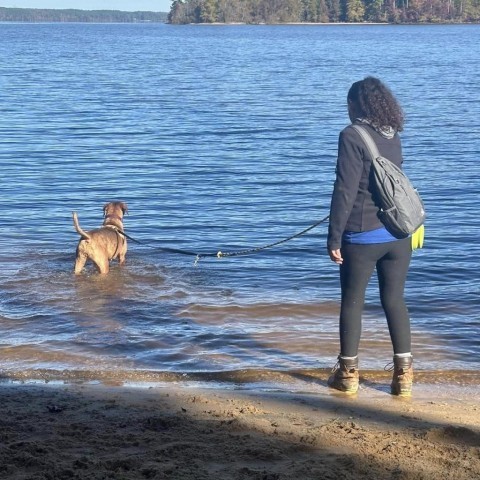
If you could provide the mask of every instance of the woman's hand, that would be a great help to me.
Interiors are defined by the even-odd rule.
[[[332,261],[339,265],[340,265],[343,263],[343,259],[341,255],[341,250],[339,249],[335,249],[337,250],[329,250],[329,255]]]

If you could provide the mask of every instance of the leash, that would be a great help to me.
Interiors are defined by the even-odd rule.
[[[158,247],[155,249],[169,253],[188,255],[197,257],[218,256],[218,253],[210,253],[200,254],[191,251],[173,248],[165,247]],[[116,229],[117,232],[125,237],[130,240],[140,245],[149,246],[149,244],[140,241],[130,236],[123,231]],[[198,261],[196,259],[196,264]]]
[[[284,239],[263,246],[231,252],[225,252],[219,251],[215,253],[198,253],[186,250],[164,247],[160,247],[159,250],[167,252],[192,256],[196,256],[194,264],[196,267],[202,258],[213,257],[221,258],[226,257],[244,256],[254,254],[266,249],[288,242],[305,234],[330,219],[328,214],[327,216],[301,231]],[[118,230],[119,233],[138,244],[145,245],[146,244],[135,239],[125,233],[125,232]]]
[[[133,241],[134,242],[138,244],[145,245],[145,243],[139,241],[126,234],[125,232],[118,229],[116,231],[128,239]]]
[[[222,252],[220,251],[215,255],[219,258],[225,257],[229,257],[253,254],[266,249],[282,244],[299,237],[305,234],[319,225],[323,223],[330,217],[326,215],[326,217],[303,230],[291,236],[279,241],[259,247],[232,252]],[[200,253],[200,259],[202,256]]]

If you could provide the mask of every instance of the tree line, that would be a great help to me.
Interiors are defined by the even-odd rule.
[[[168,12],[129,12],[109,10],[96,10],[92,11],[71,9],[38,9],[10,8],[0,7],[0,22],[69,22],[92,23],[137,23],[142,22],[163,23],[167,23]]]
[[[370,22],[393,23],[480,23],[480,0],[174,0],[168,15],[168,22],[174,24],[203,23],[242,23],[253,24],[304,23]]]

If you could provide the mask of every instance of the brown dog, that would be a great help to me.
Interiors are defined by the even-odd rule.
[[[122,202],[111,202],[104,205],[103,209],[104,215],[103,227],[86,232],[80,227],[76,212],[73,212],[73,221],[75,229],[82,237],[79,242],[76,251],[75,274],[80,274],[87,260],[90,259],[94,263],[101,274],[107,274],[109,271],[109,265],[111,260],[118,258],[120,265],[124,264],[127,250],[127,243],[123,228],[123,216],[127,213],[128,209],[126,203]]]

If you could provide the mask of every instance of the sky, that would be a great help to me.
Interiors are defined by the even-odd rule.
[[[51,9],[71,9],[94,10],[111,10],[134,11],[142,11],[169,12],[171,4],[171,0],[0,0],[0,7],[30,8]]]

